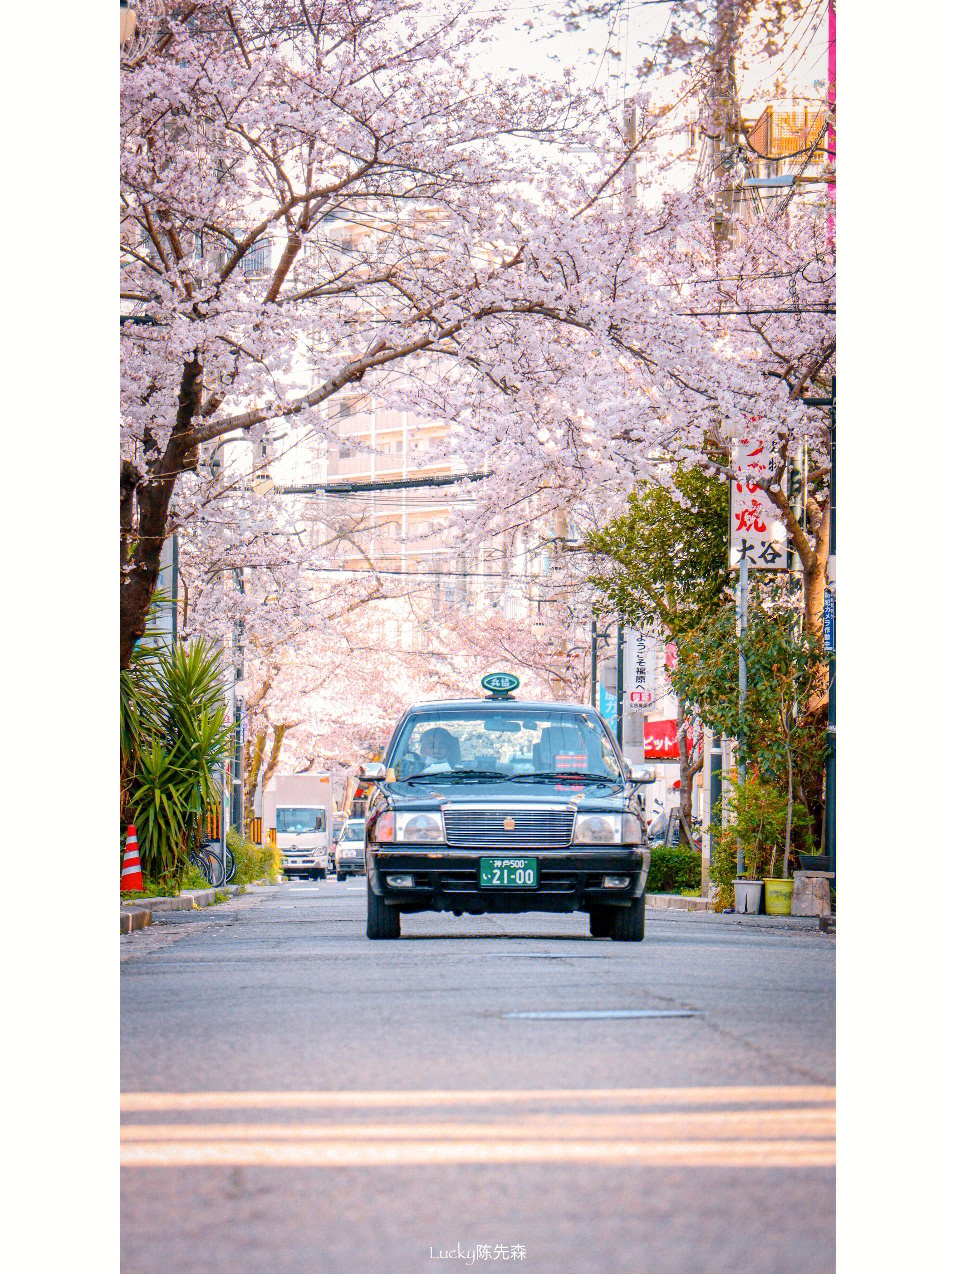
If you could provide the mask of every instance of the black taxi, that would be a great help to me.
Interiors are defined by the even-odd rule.
[[[631,769],[602,717],[589,705],[515,700],[516,677],[496,673],[481,683],[494,692],[487,698],[424,702],[408,708],[396,727],[382,762],[363,766],[360,775],[373,784],[366,823],[367,935],[372,939],[399,938],[401,912],[432,910],[461,914],[587,911],[591,935],[629,942],[644,939],[645,887],[650,857],[638,787],[653,775]]]

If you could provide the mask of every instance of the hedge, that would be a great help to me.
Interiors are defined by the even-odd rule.
[[[233,883],[240,884],[249,884],[259,879],[268,878],[274,882],[281,872],[281,851],[271,844],[259,845],[238,835],[234,829],[227,831],[226,842],[234,857],[236,865],[236,872]]]
[[[652,849],[650,866],[645,890],[650,893],[678,893],[685,889],[699,889],[701,882],[701,855],[695,851],[679,848],[662,848]]]

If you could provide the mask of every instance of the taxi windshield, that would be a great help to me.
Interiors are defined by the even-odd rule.
[[[490,701],[487,706],[434,708],[412,714],[390,751],[389,763],[399,781],[421,774],[515,778],[525,775],[585,774],[613,781],[621,781],[621,771],[611,743],[598,717],[581,709],[537,708],[534,704],[498,705]]]

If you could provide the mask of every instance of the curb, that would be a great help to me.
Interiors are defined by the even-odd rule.
[[[661,909],[691,911],[696,912],[714,912],[714,904],[712,900],[698,897],[687,897],[680,895],[654,894],[648,894],[646,904],[647,909]]]
[[[142,929],[151,924],[152,916],[150,911],[142,908],[126,909],[121,907],[120,914],[120,934],[127,934]]]
[[[215,904],[217,896],[225,894],[230,898],[261,888],[277,888],[265,878],[245,886],[232,884],[200,890],[184,891],[179,896],[146,898],[121,902],[121,935],[143,928],[152,923],[153,913],[160,913],[201,909]]]

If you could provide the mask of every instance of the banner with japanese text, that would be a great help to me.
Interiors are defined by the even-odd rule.
[[[773,457],[764,443],[744,438],[735,443],[733,469],[736,478],[731,482],[729,560],[730,567],[735,570],[744,556],[750,570],[781,570],[787,567],[787,533],[779,511],[759,483],[772,475],[774,464]]]

